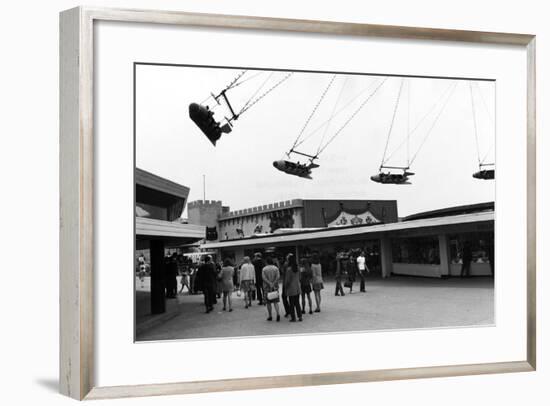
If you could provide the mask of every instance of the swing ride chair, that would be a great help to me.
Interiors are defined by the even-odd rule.
[[[479,167],[480,170],[476,172],[472,175],[473,177],[474,178],[484,180],[490,180],[494,179],[495,175],[495,173],[494,164],[490,163],[487,164],[481,163]],[[493,166],[493,168],[487,169],[482,169],[487,166]]]
[[[232,89],[263,73],[268,72],[261,72],[254,75],[243,78],[249,70],[244,70],[235,77],[228,86],[225,87],[220,93],[216,95],[212,93],[201,103],[191,103],[189,106],[189,117],[206,136],[211,143],[216,147],[216,142],[220,139],[223,133],[227,134],[232,132],[233,122],[235,121],[250,108],[262,99],[291,76],[292,72],[287,74],[262,94],[256,97],[259,92],[271,77],[273,72],[269,76],[238,112],[235,111],[228,97],[227,92]],[[214,116],[213,108],[220,106],[222,101],[230,113],[230,118],[224,116],[224,124],[215,120]],[[211,98],[215,103],[212,108],[205,103]]]
[[[292,153],[304,156],[309,158],[309,164],[302,164],[298,161],[299,162],[294,162],[286,160],[279,160],[273,162],[273,166],[277,169],[285,173],[307,179],[312,179],[311,174],[312,169],[318,168],[320,166],[313,161],[318,157],[307,154],[293,150],[292,150],[287,153],[288,156]]]
[[[408,185],[412,184],[409,181],[409,176],[415,175],[414,173],[408,171],[409,167],[381,166],[378,174],[371,176],[370,179],[375,182],[383,184],[389,184]],[[395,173],[391,173],[390,171],[384,172],[383,169],[394,169],[403,170],[403,174]]]
[[[217,140],[221,137],[222,133],[230,133],[232,129],[229,122],[221,126],[222,125],[213,118],[213,113],[208,106],[203,106],[196,103],[191,103],[189,106],[189,115],[191,119],[207,137],[215,147]]]

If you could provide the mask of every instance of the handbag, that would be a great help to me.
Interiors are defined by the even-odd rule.
[[[270,300],[275,300],[279,298],[279,292],[276,290],[267,293],[267,299]]]
[[[344,284],[344,287],[349,288],[353,287],[352,286],[352,283],[350,281],[346,281]]]

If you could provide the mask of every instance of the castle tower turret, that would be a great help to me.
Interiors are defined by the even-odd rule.
[[[222,201],[208,200],[199,200],[197,201],[189,202],[187,206],[189,224],[199,225],[209,227],[218,227],[218,218],[222,213],[224,209],[222,205]]]

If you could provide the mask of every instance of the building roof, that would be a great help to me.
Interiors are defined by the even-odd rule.
[[[494,221],[494,211],[485,211],[481,212],[413,220],[400,222],[379,224],[344,227],[333,227],[312,231],[299,231],[291,233],[275,235],[271,234],[260,236],[240,239],[207,243],[202,245],[201,248],[206,249],[212,249],[258,245],[270,245],[284,243],[301,242],[312,240],[325,239],[339,237],[348,237],[378,233],[384,233],[394,231],[419,229],[430,227],[437,227],[453,225],[478,223]]]
[[[196,225],[184,224],[176,222],[146,218],[136,217],[136,237],[139,239],[155,237],[155,239],[166,239],[174,242],[178,242],[182,243],[186,242],[197,241],[204,238],[205,234],[205,227]]]
[[[145,187],[187,200],[188,195],[190,189],[187,187],[158,176],[144,170],[137,168],[135,170],[135,181],[136,185],[144,186]]]
[[[494,211],[495,206],[494,202],[487,202],[483,203],[480,203],[465,205],[449,207],[440,209],[417,213],[404,217],[402,221],[407,221],[421,219],[453,215],[464,214],[486,211]]]

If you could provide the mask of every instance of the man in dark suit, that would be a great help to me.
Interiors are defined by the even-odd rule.
[[[470,276],[470,272],[471,262],[473,258],[472,255],[471,243],[469,241],[465,241],[463,246],[462,253],[462,264],[460,277],[468,277]]]
[[[200,265],[198,269],[197,274],[195,281],[196,286],[203,292],[206,311],[206,313],[212,312],[215,299],[216,291],[216,271],[211,256],[207,255],[204,263]]]
[[[263,282],[262,271],[265,266],[265,263],[260,252],[254,253],[254,259],[252,262],[254,266],[255,270],[256,286],[256,291],[259,305],[264,305],[263,296]]]
[[[176,259],[178,255],[174,253],[169,257],[167,257],[166,262],[166,267],[165,274],[166,280],[167,298],[175,298],[177,295],[177,263]]]

